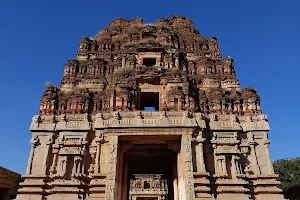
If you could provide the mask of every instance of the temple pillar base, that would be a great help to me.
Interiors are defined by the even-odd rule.
[[[255,195],[255,199],[258,200],[268,200],[266,199],[275,200],[285,200],[284,196],[281,194],[257,194],[259,195]]]
[[[242,179],[233,179],[219,178],[216,180],[217,190],[217,200],[251,200],[250,190],[247,188],[246,187],[248,184],[248,182]]]
[[[253,196],[254,196],[256,200],[263,200],[267,199],[278,200],[283,200],[285,199],[282,193],[282,190],[277,187],[280,183],[280,182],[275,179],[278,176],[276,175],[259,175],[257,176],[248,176],[248,177],[251,181],[253,189]]]
[[[25,175],[21,178],[24,178],[24,181],[20,183],[21,188],[19,189],[18,190],[19,195],[18,193],[16,200],[43,200],[46,193],[44,189],[43,189],[47,184],[46,185],[47,179],[50,177],[46,176],[29,175]]]
[[[210,182],[208,178],[209,174],[210,173],[200,172],[194,172],[194,176],[195,194],[195,199],[198,200],[210,200],[214,199],[211,193],[211,190],[209,186],[210,186]]]
[[[91,188],[89,190],[89,194],[86,199],[87,200],[100,200],[105,199],[105,189],[106,185],[105,183],[106,179],[106,175],[104,174],[100,174],[100,173],[98,174],[94,174],[90,183]]]
[[[77,178],[74,178],[70,180],[58,179],[55,180],[49,183],[48,184],[52,187],[51,189],[47,189],[45,190],[48,195],[46,200],[76,200],[83,199],[85,195],[86,191],[86,177],[82,176],[78,176]]]
[[[246,194],[237,193],[231,192],[233,193],[225,193],[219,194],[217,195],[217,199],[215,200],[251,200],[250,196]]]

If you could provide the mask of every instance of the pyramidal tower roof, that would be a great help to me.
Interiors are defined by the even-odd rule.
[[[125,111],[144,110],[148,105],[149,97],[142,98],[145,91],[155,91],[160,94],[154,110],[165,111],[183,111],[200,112],[205,114],[218,113],[227,114],[252,115],[261,114],[259,97],[253,88],[246,88],[241,90],[240,85],[235,73],[234,62],[231,57],[222,58],[218,42],[216,37],[204,38],[195,27],[191,19],[182,16],[172,15],[167,18],[161,18],[152,24],[144,24],[142,18],[127,20],[119,18],[114,20],[105,28],[99,31],[95,38],[85,37],[81,39],[79,49],[76,55],[76,59],[69,60],[64,66],[64,73],[59,89],[49,83],[41,100],[40,115],[72,113],[97,113],[117,111]]]

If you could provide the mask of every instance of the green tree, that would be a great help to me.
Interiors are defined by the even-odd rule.
[[[296,188],[300,188],[300,157],[296,157],[298,158],[286,159],[280,159],[275,161],[274,164],[274,169],[275,171],[279,176],[278,180],[281,181],[281,185],[280,186],[283,191],[284,194],[290,193],[290,191]]]

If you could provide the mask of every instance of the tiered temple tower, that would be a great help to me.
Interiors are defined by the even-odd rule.
[[[51,84],[47,85],[41,100],[39,115],[33,117],[30,129],[32,131],[31,148],[27,169],[19,190],[18,200],[161,200],[225,200],[283,200],[270,158],[268,132],[270,130],[266,115],[261,113],[259,96],[253,88],[241,88],[234,70],[234,60],[230,57],[222,58],[216,37],[204,38],[194,26],[191,20],[185,17],[173,15],[166,19],[159,19],[153,24],[143,24],[141,17],[133,20],[116,19],[98,33],[94,39],[87,37],[81,39],[80,46],[75,59],[69,60],[64,66],[64,75],[59,89]]]

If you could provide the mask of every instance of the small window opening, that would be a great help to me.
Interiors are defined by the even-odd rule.
[[[143,58],[143,65],[149,66],[153,66],[156,65],[156,58]]]
[[[141,108],[140,108],[141,110],[150,111],[158,111],[159,109],[159,93],[157,92],[142,92],[140,96]]]
[[[149,189],[150,188],[150,184],[146,181],[144,181],[144,189]]]

